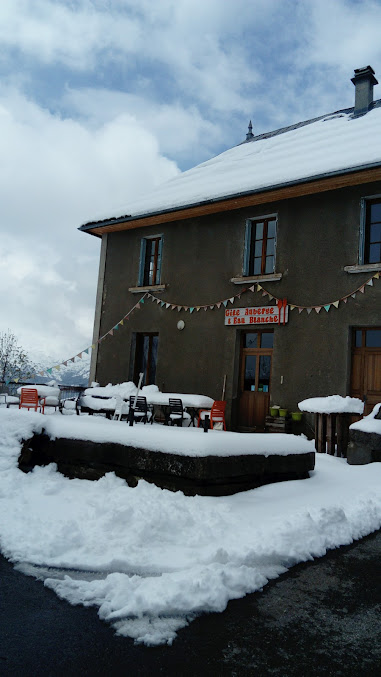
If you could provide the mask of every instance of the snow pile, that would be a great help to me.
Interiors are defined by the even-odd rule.
[[[118,395],[124,399],[128,399],[131,395],[135,395],[137,391],[137,388],[133,382],[124,382],[124,383],[113,385],[110,382],[107,386],[101,387],[97,385],[93,387],[88,388],[84,391],[84,395],[86,395],[101,398],[115,398],[116,395]]]
[[[345,413],[362,414],[364,409],[364,403],[360,400],[356,398],[352,398],[348,396],[344,397],[337,395],[331,395],[333,396],[312,398],[301,401],[298,405],[299,409],[304,412],[330,414],[335,413]]]
[[[227,497],[185,497],[181,492],[171,493],[141,481],[133,490],[111,472],[98,481],[70,480],[57,473],[54,465],[39,467],[27,475],[16,468],[21,440],[42,429],[47,418],[39,414],[0,409],[0,541],[2,552],[25,572],[39,577],[62,598],[72,603],[98,607],[99,617],[111,623],[118,633],[149,645],[172,642],[178,631],[200,612],[221,612],[229,601],[261,588],[294,564],[324,555],[327,550],[362,537],[381,527],[381,464],[350,466],[344,460],[321,454],[317,456],[317,468],[309,480],[278,483]],[[225,433],[217,433],[213,436],[222,440]]]
[[[245,454],[284,455],[314,452],[314,444],[302,437],[289,434],[268,435],[264,433],[252,434],[210,430],[206,435],[201,428],[174,428],[157,424],[153,425],[141,425],[137,424],[132,427],[121,421],[110,421],[104,418],[81,416],[71,417],[51,416],[44,420],[44,431],[52,439],[60,438],[86,440],[99,443],[105,442],[114,443],[160,452],[165,452],[196,457],[215,456],[232,456]]]
[[[356,422],[350,426],[350,429],[357,430],[368,433],[375,433],[381,435],[381,418],[375,418],[379,413],[381,407],[381,403],[375,405],[371,413],[360,421]]]
[[[300,128],[292,129],[271,137],[254,140],[231,149],[167,181],[148,193],[113,210],[95,215],[91,222],[127,214],[133,216],[177,208],[248,191],[256,191],[285,183],[312,178],[324,173],[337,171],[381,161],[381,138],[379,132],[381,120],[381,106],[355,119],[348,113],[329,115]]]

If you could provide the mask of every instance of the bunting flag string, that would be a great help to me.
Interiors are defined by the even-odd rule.
[[[52,367],[28,375],[28,378],[34,378],[38,375],[43,376],[51,376],[54,370],[60,371],[61,366],[67,367],[70,362],[74,363],[77,358],[82,359],[83,355],[87,354],[96,347],[96,345],[103,341],[108,336],[114,336],[114,332],[118,330],[119,326],[123,326],[125,320],[129,320],[129,316],[136,310],[140,309],[142,304],[144,304],[145,298],[148,294],[144,294],[139,300],[122,319],[118,322],[95,342],[74,356]]]
[[[262,297],[266,297],[270,300],[280,301],[280,299],[273,294],[264,289],[261,284],[257,283],[249,287],[243,289],[235,295],[229,298],[210,304],[195,306],[187,306],[165,302],[148,292],[145,294],[150,298],[152,302],[156,301],[162,307],[169,308],[172,310],[176,309],[179,313],[182,310],[192,312],[194,310],[199,311],[200,309],[209,310],[218,309],[222,306],[227,307],[228,303],[233,304],[238,297],[240,299],[243,294],[249,291],[254,292],[261,292]],[[314,309],[317,314],[324,308],[328,312],[332,306],[338,308],[341,302],[347,303],[349,298],[356,298],[357,293],[364,294],[366,286],[373,286],[373,279],[380,279],[380,273],[376,272],[365,282],[352,292],[336,300],[326,304],[305,306],[296,304],[289,304],[290,310],[298,309],[299,314],[306,310],[307,314],[311,314]]]
[[[26,378],[31,379],[35,379],[37,375],[44,376],[51,376],[53,373],[53,369],[60,371],[61,366],[66,367],[70,361],[74,363],[76,358],[82,359],[83,354],[88,354],[92,350],[108,336],[114,336],[114,332],[118,330],[135,310],[139,310],[147,298],[161,307],[165,309],[189,312],[191,314],[195,311],[220,309],[222,305],[225,309],[228,303],[234,304],[236,298],[240,299],[242,295],[248,292],[262,292],[262,297],[266,297],[270,300],[280,301],[280,299],[266,290],[259,283],[255,283],[249,287],[241,289],[237,294],[223,300],[209,304],[190,306],[175,304],[163,300],[146,291],[139,300],[122,319],[118,322],[95,342],[74,356],[58,364],[41,371],[27,374]],[[375,279],[380,279],[380,273],[376,272],[366,281],[353,291],[340,298],[325,304],[305,306],[296,304],[289,304],[290,311],[297,310],[300,315],[305,310],[309,316],[314,311],[319,314],[323,308],[328,313],[332,307],[338,309],[341,302],[346,304],[350,298],[355,299],[358,293],[364,294],[366,286],[373,287]],[[11,378],[6,380],[6,386],[12,381],[18,383],[19,379],[13,379]]]

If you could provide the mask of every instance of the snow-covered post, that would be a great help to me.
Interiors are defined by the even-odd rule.
[[[142,382],[144,375],[143,373],[139,373],[139,380],[135,397],[134,402],[132,407],[130,406],[128,417],[129,424],[132,428],[134,421],[134,413],[136,406],[138,396]]]

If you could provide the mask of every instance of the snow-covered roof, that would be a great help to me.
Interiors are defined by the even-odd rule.
[[[103,225],[108,222],[129,220],[227,198],[257,192],[340,173],[381,165],[381,100],[377,100],[367,114],[355,117],[352,109],[347,109],[255,137],[169,180],[123,206],[104,214],[99,214],[90,222],[80,228],[84,230]]]

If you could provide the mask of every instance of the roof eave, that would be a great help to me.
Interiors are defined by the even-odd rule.
[[[291,181],[284,182],[261,188],[233,193],[206,200],[181,205],[168,209],[142,213],[135,215],[125,215],[120,217],[91,222],[81,225],[78,229],[83,232],[88,232],[93,235],[100,237],[95,231],[98,228],[137,221],[150,217],[155,217],[200,207],[243,197],[270,192],[276,190],[293,186],[304,184],[348,174],[372,169],[381,167],[381,161],[372,163],[368,163],[348,168],[318,174]]]

